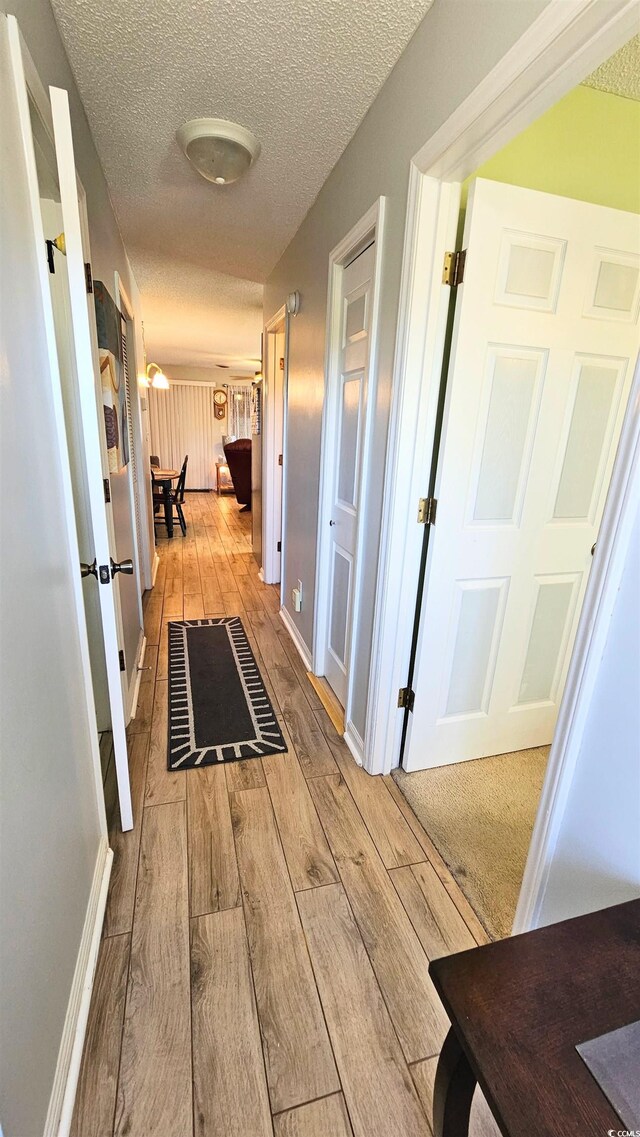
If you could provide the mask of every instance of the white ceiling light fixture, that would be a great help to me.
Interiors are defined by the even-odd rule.
[[[218,185],[226,185],[236,181],[246,173],[259,156],[261,147],[259,142],[249,130],[235,123],[222,119],[202,118],[189,121],[177,130],[177,138],[188,160],[205,179]]]

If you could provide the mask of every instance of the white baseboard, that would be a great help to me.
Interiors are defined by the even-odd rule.
[[[99,948],[113,857],[105,837],[99,847],[94,874],[63,1030],[43,1137],[68,1137],[71,1124]]]
[[[280,616],[300,656],[307,671],[312,671],[312,659],[310,651],[302,638],[289,613],[284,607],[280,607]]]
[[[135,718],[136,713],[142,674],[141,668],[146,648],[146,637],[143,630],[141,628],[135,667],[135,677],[133,677],[128,689],[128,706],[126,716],[127,726],[131,720]]]
[[[260,580],[264,583],[264,572],[263,567],[260,567],[258,571],[258,575]]]
[[[134,688],[131,707],[131,712],[129,718],[130,722],[136,715],[144,661],[147,643],[146,636],[143,635],[137,661],[137,671]]]
[[[344,733],[344,740],[359,767],[364,765],[364,742],[355,728],[352,723],[348,723]]]
[[[154,559],[152,570],[152,576],[151,587],[154,588],[155,584],[157,573],[160,562],[160,559],[156,551]]]

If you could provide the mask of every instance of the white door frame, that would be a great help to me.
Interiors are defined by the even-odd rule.
[[[455,245],[461,182],[548,109],[637,32],[639,0],[564,0],[549,4],[520,39],[414,157],[410,172],[388,447],[365,746],[365,765],[370,773],[386,773],[398,763],[403,713],[396,708],[396,694],[406,683],[414,616],[413,602],[417,589],[423,531],[416,521],[418,498],[426,496],[432,457],[440,379],[450,293],[441,280],[444,252]]]
[[[357,640],[360,610],[362,567],[362,550],[366,517],[363,497],[367,491],[377,387],[379,322],[385,206],[385,197],[379,197],[364,215],[330,253],[326,329],[325,370],[325,391],[322,422],[313,649],[312,670],[315,675],[324,676],[329,621],[331,568],[330,561],[331,544],[328,523],[333,503],[337,452],[337,405],[336,394],[338,389],[342,318],[342,276],[347,263],[367,239],[375,240],[375,263],[372,290],[371,322],[370,327],[367,396],[357,508],[358,515],[354,561],[353,599],[348,639],[348,684],[345,711],[345,740],[360,765],[363,761],[363,742],[351,719],[354,669],[350,661],[351,648]]]
[[[637,32],[639,0],[565,0],[550,4],[514,46],[416,155],[411,163],[394,371],[392,402],[368,705],[366,764],[370,773],[387,773],[398,761],[403,718],[393,696],[406,682],[414,614],[407,597],[416,597],[423,531],[416,521],[417,499],[426,495],[433,453],[438,398],[450,291],[442,282],[443,256],[455,238],[461,182],[569,91]],[[513,929],[515,934],[534,925],[579,747],[587,707],[625,551],[630,519],[630,488],[636,466],[640,416],[637,397],[631,399],[599,535],[598,551],[583,608],[583,618],[574,648]]]
[[[120,274],[115,271],[115,303],[127,320],[132,325],[133,353],[130,362],[130,392],[133,414],[134,447],[136,455],[138,498],[141,516],[141,540],[136,542],[139,578],[144,590],[151,588],[155,554],[155,542],[153,538],[153,515],[148,457],[143,430],[139,375],[145,373],[145,357],[138,289],[131,296],[125,289]]]
[[[140,457],[143,453],[141,426],[141,414],[137,373],[136,321],[132,304],[122,282],[120,275],[116,270],[114,277],[114,296],[117,309],[131,328],[131,350],[128,354],[128,373],[129,406],[131,417],[131,452],[130,459],[134,458],[133,466],[130,460],[128,473],[130,508],[133,544],[133,554],[139,624],[140,628],[135,667],[127,695],[127,716],[129,720],[136,716],[146,645],[141,589],[143,582],[143,549],[145,533],[143,526],[146,519],[147,491],[143,471],[150,468]],[[141,531],[139,535],[136,516],[136,492],[138,497]]]
[[[263,341],[262,460],[262,572],[265,583],[281,583],[282,592],[282,566],[284,562],[284,538],[282,526],[284,515],[283,505],[284,487],[284,426],[287,385],[288,351],[288,322],[286,306],[282,306],[264,325]],[[278,435],[278,409],[274,400],[276,383],[270,383],[271,367],[277,362],[272,358],[274,337],[277,332],[283,332],[285,339],[285,368],[282,387],[282,406],[281,410],[282,438]],[[281,489],[278,493],[278,457],[281,452],[283,457]],[[280,555],[276,550],[278,540],[282,541]]]

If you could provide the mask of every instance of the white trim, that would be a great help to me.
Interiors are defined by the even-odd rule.
[[[283,456],[282,475],[281,528],[280,581],[279,598],[281,606],[285,606],[286,574],[286,530],[287,508],[287,476],[288,432],[288,406],[289,372],[291,323],[292,316],[286,309],[285,322],[285,367],[283,392],[282,452]]]
[[[280,607],[280,617],[286,628],[307,671],[312,671],[312,659],[309,651],[290,615],[286,608]]]
[[[68,1137],[70,1130],[96,968],[113,857],[106,838],[102,838],[99,846],[91,889],[65,1019],[44,1131],[44,1137]]]
[[[131,426],[133,439],[132,448],[134,454],[136,475],[134,480],[133,467],[130,460],[128,472],[135,569],[140,623],[143,624],[142,593],[150,573],[151,550],[149,544],[148,510],[152,508],[149,490],[150,480],[148,474],[149,466],[145,458],[142,431],[142,416],[138,378],[137,326],[138,320],[131,301],[125,289],[117,269],[114,274],[115,304],[131,330],[131,344],[127,343],[129,398],[132,420]],[[140,517],[140,533],[136,516],[136,492]]]
[[[147,643],[145,633],[142,632],[136,664],[136,670],[135,679],[133,685],[133,691],[131,705],[131,710],[128,719],[130,721],[135,718],[139,699],[139,694],[142,677],[142,672],[144,669],[144,661]]]
[[[282,509],[282,491],[284,484],[284,466],[279,479],[278,454],[282,452],[279,446],[284,446],[284,412],[282,416],[283,436],[278,439],[277,416],[269,377],[273,366],[275,388],[276,360],[272,358],[272,337],[279,333],[285,336],[284,348],[285,368],[282,383],[283,413],[286,388],[286,375],[288,364],[288,325],[286,309],[284,304],[264,326],[263,338],[262,455],[262,569],[264,582],[269,584],[280,583],[284,548],[283,544],[280,553],[276,551],[277,541],[282,539],[281,525]],[[281,483],[280,498],[278,503],[278,479]]]
[[[370,773],[387,773],[398,761],[402,717],[396,706],[396,692],[406,684],[413,612],[423,531],[416,523],[417,498],[425,496],[433,448],[433,412],[439,383],[443,344],[442,323],[447,296],[436,287],[444,253],[454,233],[452,214],[457,184],[532,122],[635,33],[638,15],[638,0],[567,0],[550,4],[497,65],[420,150],[411,164],[385,481],[365,750],[366,766]]]
[[[324,676],[330,601],[330,546],[329,531],[325,521],[331,514],[336,458],[335,448],[337,434],[335,388],[340,347],[341,307],[341,288],[345,262],[368,237],[375,241],[369,344],[367,401],[364,426],[354,562],[353,597],[350,627],[348,631],[349,647],[348,681],[344,720],[349,725],[356,668],[351,665],[351,650],[357,641],[360,618],[361,587],[363,566],[362,551],[367,518],[364,499],[368,488],[378,375],[379,319],[384,238],[385,198],[380,196],[330,253],[326,329],[325,368],[325,392],[322,423],[313,647],[313,674]]]
[[[549,4],[514,45],[416,154],[413,160],[419,171],[448,181],[463,180],[554,104],[638,31],[638,1],[631,0],[563,0]]]
[[[128,723],[131,719],[135,718],[139,693],[139,689],[141,678],[141,663],[144,653],[146,641],[143,626],[139,631],[139,636],[134,666],[132,670],[131,677],[128,687],[126,687],[125,720]],[[123,672],[123,682],[126,678],[126,673]]]
[[[155,585],[157,574],[160,563],[160,559],[156,551],[154,557],[152,572],[151,581],[151,587],[152,589]]]
[[[354,726],[351,722],[344,731],[343,738],[357,765],[362,767],[364,764],[364,742]]]
[[[410,212],[405,241],[399,308],[398,334],[394,369],[396,388],[392,406],[386,477],[396,478],[403,491],[396,490],[395,483],[386,485],[381,530],[381,542],[375,604],[367,719],[364,752],[366,769],[371,773],[387,773],[397,762],[403,716],[397,711],[397,693],[406,680],[424,528],[417,523],[418,499],[426,496],[437,415],[442,354],[445,342],[450,290],[442,284],[442,251],[455,240],[461,187],[422,176],[414,165],[411,170],[408,207]],[[427,213],[430,217],[430,225],[419,224]]]
[[[513,927],[512,935],[536,926],[544,897],[553,855],[586,729],[589,709],[594,692],[612,616],[638,511],[638,479],[640,472],[640,359],[639,355],[622,429],[593,561],[583,605],[537,814]]]

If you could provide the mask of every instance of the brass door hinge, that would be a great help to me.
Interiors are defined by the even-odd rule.
[[[93,294],[93,287],[92,270],[90,262],[85,262],[84,267],[85,272],[85,276],[86,290],[88,294]]]
[[[105,503],[109,503],[111,501],[110,486],[110,480],[107,478],[103,479],[104,497]]]
[[[466,257],[466,250],[460,251],[445,252],[443,268],[442,283],[454,287],[463,282],[464,278],[464,269]]]
[[[398,707],[413,711],[415,698],[415,693],[411,688],[407,687],[399,689],[398,698]]]
[[[437,499],[433,497],[419,499],[418,514],[417,520],[419,524],[431,525],[435,523],[437,507]]]

